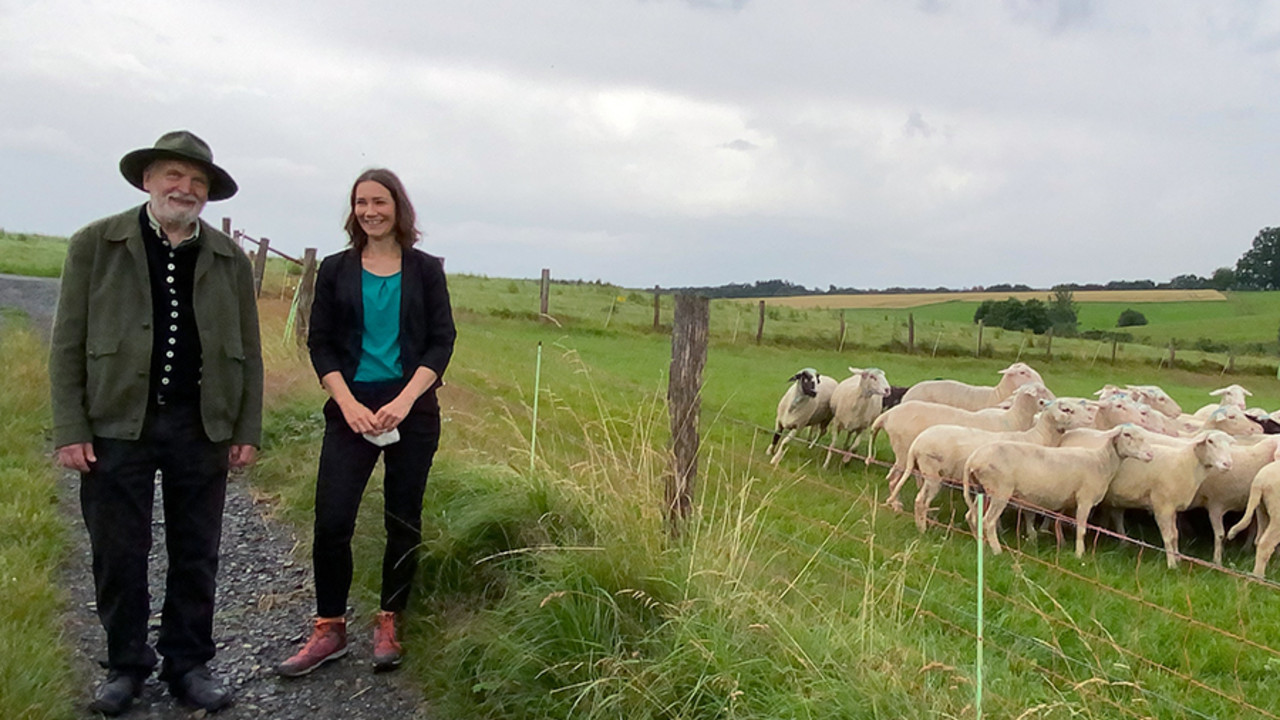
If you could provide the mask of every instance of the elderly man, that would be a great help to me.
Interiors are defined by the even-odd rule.
[[[231,198],[238,186],[213,160],[208,144],[187,131],[165,133],[153,146],[126,154],[119,164],[125,179],[151,196],[147,203],[89,224],[70,238],[51,343],[50,373],[57,463],[80,472],[80,503],[91,544],[97,611],[107,635],[107,679],[96,689],[90,710],[110,715],[124,713],[139,695],[160,654],[164,657],[159,676],[179,702],[211,712],[229,705],[231,693],[205,666],[215,653],[212,630],[219,543],[228,469],[253,463],[261,432],[262,368],[257,310],[250,262],[230,238],[198,218],[207,201]],[[148,640],[150,601],[147,578],[156,471],[161,475],[168,567],[161,623],[154,651]]]

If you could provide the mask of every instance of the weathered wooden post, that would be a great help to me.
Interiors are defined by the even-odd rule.
[[[982,345],[982,340],[984,325],[984,320],[978,320],[977,337],[977,345],[975,351],[975,357],[980,357]]]
[[[232,228],[232,219],[229,217],[223,217],[221,221],[221,228],[223,233],[231,237],[233,233]]]
[[[672,357],[669,374],[668,402],[671,427],[671,466],[666,481],[665,495],[667,516],[673,537],[679,535],[681,522],[689,516],[691,509],[691,498],[697,474],[697,457],[699,449],[699,421],[701,381],[707,353],[709,314],[709,302],[706,298],[681,294],[675,296],[672,342]]]
[[[658,330],[660,326],[660,286],[655,284],[653,292],[654,296],[653,307],[653,329]]]
[[[541,271],[540,292],[540,319],[545,323],[549,317],[549,297],[550,275],[550,269],[544,267]]]
[[[842,353],[846,335],[846,322],[844,309],[841,309],[839,315],[839,327],[840,325],[839,334],[838,351]]]
[[[1052,360],[1052,351],[1053,329],[1051,325],[1046,332],[1046,360]]]
[[[1171,369],[1175,367],[1176,354],[1174,341],[1171,339],[1168,347],[1169,353],[1169,366]]]
[[[269,239],[264,237],[259,240],[258,244],[257,253],[254,258],[254,271],[255,296],[260,297],[265,274],[266,264],[269,246]]]
[[[762,341],[766,310],[766,304],[764,300],[759,300],[759,314],[758,327],[756,337],[756,344],[759,345]]]
[[[914,354],[914,318],[913,313],[909,313],[908,320],[908,331],[907,350],[908,354]]]
[[[1115,364],[1117,352],[1118,338],[1117,336],[1113,335],[1112,339],[1111,356],[1111,364]]]
[[[1234,374],[1235,370],[1235,357],[1234,348],[1229,351],[1229,356],[1228,363],[1226,367],[1226,373],[1230,374]]]
[[[304,251],[302,275],[300,280],[295,321],[295,338],[299,347],[305,346],[309,330],[309,322],[311,309],[314,297],[314,292],[316,269],[317,248],[306,248]]]

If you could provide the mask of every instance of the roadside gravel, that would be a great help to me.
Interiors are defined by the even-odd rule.
[[[296,556],[297,538],[291,528],[273,519],[271,501],[254,493],[248,474],[238,473],[229,481],[223,531],[214,635],[219,654],[209,665],[234,691],[234,704],[216,715],[227,720],[268,718],[282,720],[341,718],[353,720],[429,720],[436,717],[404,673],[372,673],[372,629],[365,617],[349,619],[352,650],[347,656],[299,679],[282,679],[273,674],[274,666],[299,648],[310,632],[314,594],[308,560]],[[99,664],[105,657],[105,636],[97,620],[87,534],[79,513],[79,476],[68,471],[58,482],[59,504],[67,519],[69,548],[62,575],[66,595],[65,640],[73,652],[72,665],[81,688],[75,702],[80,717],[98,717],[86,709],[94,687],[105,674]],[[34,325],[47,339],[57,298],[58,280],[0,275],[0,307],[16,308],[30,317]],[[170,697],[165,686],[153,677],[147,681],[142,697],[124,717],[172,720],[203,717],[205,713],[184,708]],[[157,482],[150,570],[153,599],[152,636],[158,630],[166,560],[160,486]],[[406,664],[415,662],[410,646]]]

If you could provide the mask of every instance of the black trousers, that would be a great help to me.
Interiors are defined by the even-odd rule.
[[[353,571],[351,543],[362,496],[380,455],[384,461],[384,525],[387,539],[382,564],[381,609],[398,613],[407,606],[409,591],[417,566],[417,553],[421,540],[421,521],[423,494],[440,435],[440,415],[434,390],[423,395],[399,426],[400,441],[380,448],[350,429],[335,402],[329,399],[324,408],[326,424],[320,457],[316,490],[313,559],[318,617],[345,616]],[[349,383],[355,398],[374,412],[396,396],[404,384],[403,380],[384,383]]]
[[[149,407],[139,440],[94,438],[96,461],[90,472],[81,476],[80,497],[83,516],[90,538],[98,615],[107,635],[109,668],[142,676],[151,673],[157,658],[147,639],[150,602],[148,583],[148,557],[152,544],[152,511],[156,472],[160,471],[168,564],[161,624],[156,649],[165,658],[160,677],[170,680],[215,656],[212,631],[222,516],[225,502],[229,442],[210,442],[204,431],[197,402]]]

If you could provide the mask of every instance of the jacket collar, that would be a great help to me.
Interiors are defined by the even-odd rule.
[[[110,218],[105,226],[103,235],[106,240],[112,242],[124,242],[135,238],[139,244],[143,241],[139,217],[145,210],[141,204]],[[202,247],[222,256],[233,257],[239,250],[231,240],[204,220],[200,219],[199,235],[202,239]]]

